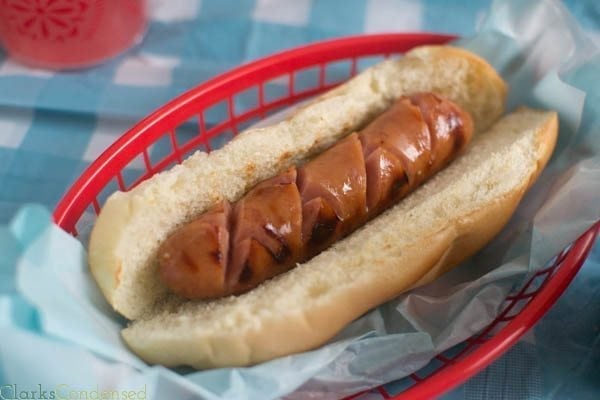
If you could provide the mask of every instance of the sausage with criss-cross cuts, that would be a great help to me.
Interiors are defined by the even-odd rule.
[[[470,141],[473,129],[471,117],[457,105],[432,93],[419,93],[399,99],[360,132],[351,134],[303,165],[291,168],[274,177],[259,183],[234,204],[224,201],[172,234],[159,249],[160,273],[165,284],[176,293],[189,299],[207,299],[242,293],[314,256],[396,203],[453,160]]]

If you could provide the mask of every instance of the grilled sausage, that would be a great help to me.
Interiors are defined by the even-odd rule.
[[[457,105],[434,94],[421,93],[399,99],[360,132],[351,134],[300,167],[293,167],[274,177],[259,183],[234,204],[224,201],[173,233],[161,246],[158,253],[159,269],[163,282],[174,292],[189,299],[207,299],[242,293],[314,256],[396,203],[453,160],[470,141],[473,129],[471,117]]]

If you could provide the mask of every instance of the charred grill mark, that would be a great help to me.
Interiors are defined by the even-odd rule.
[[[250,281],[253,275],[252,268],[249,263],[246,263],[243,268],[239,278],[239,282],[242,283],[246,283]]]
[[[281,264],[288,260],[292,254],[290,248],[286,244],[282,243],[280,247],[276,253],[272,253],[273,257],[278,264]]]
[[[401,177],[397,177],[392,184],[391,189],[391,193],[392,197],[395,196],[403,189],[408,185],[408,177],[405,171],[402,175]]]
[[[317,220],[311,232],[311,236],[308,243],[312,246],[319,246],[331,239],[340,221],[337,216],[332,218],[324,218]]]

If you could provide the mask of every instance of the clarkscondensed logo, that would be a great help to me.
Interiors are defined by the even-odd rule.
[[[43,400],[41,399],[53,400],[147,400],[146,385],[137,390],[116,390],[102,389],[97,386],[91,389],[87,388],[77,388],[67,384],[58,384],[52,388],[46,388],[39,384],[33,388],[23,388],[16,384],[5,384],[0,387],[0,400]]]

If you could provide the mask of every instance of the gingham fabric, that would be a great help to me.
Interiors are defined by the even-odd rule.
[[[6,223],[21,205],[28,202],[40,203],[52,209],[65,191],[88,164],[133,123],[173,97],[215,75],[240,64],[291,47],[328,38],[365,32],[406,31],[428,31],[470,35],[483,17],[490,1],[348,0],[152,0],[150,4],[150,19],[147,32],[142,42],[127,53],[94,68],[75,72],[58,73],[27,68],[16,63],[0,50],[0,223]],[[482,373],[448,395],[447,398],[482,399],[537,399],[546,396],[580,398],[600,396],[599,379],[600,351],[598,347],[600,310],[598,293],[600,252],[598,247],[572,286],[551,313],[517,346]],[[600,43],[600,2],[569,0],[566,5],[591,37]],[[392,384],[387,387],[392,394],[399,389]],[[572,310],[585,309],[574,319]],[[364,398],[379,398],[374,392]]]

